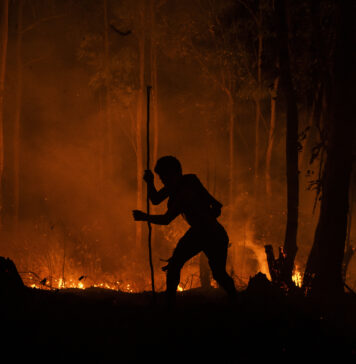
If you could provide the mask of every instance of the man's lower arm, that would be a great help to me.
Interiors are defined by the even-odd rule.
[[[169,221],[166,215],[147,215],[147,221],[154,224],[163,225],[168,225],[169,223]]]

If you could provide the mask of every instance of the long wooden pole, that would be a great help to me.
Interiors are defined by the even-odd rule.
[[[147,123],[146,134],[147,158],[147,162],[146,169],[149,170],[150,168],[150,100],[151,86],[147,86]],[[152,246],[151,242],[152,238],[152,227],[150,222],[148,220],[148,240],[149,256],[149,260],[151,275],[151,281],[153,298],[154,304],[156,299],[155,293],[154,270],[153,264],[152,261]],[[150,205],[149,201],[148,188],[147,191],[147,197],[146,201],[147,205],[147,214],[150,214]]]

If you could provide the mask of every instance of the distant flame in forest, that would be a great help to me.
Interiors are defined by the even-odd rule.
[[[77,243],[75,252],[77,257],[70,251],[65,249],[71,242],[67,236],[57,235],[53,232],[43,235],[43,248],[35,251],[28,249],[24,256],[20,256],[17,262],[22,279],[27,286],[36,289],[54,290],[63,289],[79,289],[98,288],[130,293],[136,293],[151,290],[150,276],[148,270],[148,262],[139,258],[137,253],[122,257],[120,261],[120,267],[110,273],[103,271],[100,254],[91,251],[85,244]],[[260,271],[268,276],[267,264],[264,249],[254,239],[252,229],[246,229],[246,233],[242,235],[236,232],[231,234],[232,245],[229,250],[229,256],[227,264],[227,271],[233,276],[236,285],[240,290],[247,286],[249,278]],[[157,235],[161,234],[162,241],[155,243],[154,257],[155,261],[155,284],[157,292],[165,291],[166,277],[160,268],[166,264],[166,259],[171,255],[174,248],[187,229],[186,221],[178,219],[169,226],[157,231]],[[198,255],[186,263],[181,272],[181,281],[177,289],[180,292],[201,287],[200,272],[200,257]],[[293,280],[299,288],[302,283],[302,276],[297,266],[293,275]],[[210,286],[214,288],[218,287],[210,274],[211,281]]]
[[[129,293],[138,293],[140,290],[135,289],[131,283],[122,283],[118,281],[114,282],[108,282],[89,284],[82,282],[77,279],[71,278],[65,280],[61,278],[55,279],[51,283],[44,279],[40,281],[32,276],[26,277],[23,275],[24,282],[28,287],[36,289],[54,290],[61,289],[79,289],[83,290],[89,288],[99,288],[124,292]],[[178,286],[177,291],[182,292],[193,287],[192,285],[188,285],[183,282]],[[149,283],[147,281],[147,286]]]
[[[96,283],[88,285],[78,279],[70,278],[65,280],[61,278],[53,280],[51,284],[49,281],[48,283],[46,279],[39,281],[31,276],[24,279],[24,283],[29,287],[37,289],[48,289],[46,290],[55,289],[81,289],[83,290],[91,287],[108,289],[113,290],[119,290],[125,292],[133,293],[134,291],[132,288],[130,283],[122,284],[119,282],[107,283],[108,282],[102,283]]]
[[[299,269],[299,268],[296,264],[294,271],[294,272],[292,276],[292,280],[295,284],[298,287],[302,287],[303,276]]]

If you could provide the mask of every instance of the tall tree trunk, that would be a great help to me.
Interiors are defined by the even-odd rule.
[[[336,297],[343,292],[342,268],[347,230],[347,221],[349,206],[349,191],[352,166],[352,156],[355,138],[354,95],[353,90],[355,82],[355,74],[353,70],[355,59],[353,45],[355,41],[354,16],[354,5],[352,0],[346,0],[335,3],[338,9],[334,72],[334,80],[332,97],[329,102],[330,112],[330,123],[328,133],[328,142],[327,155],[322,182],[322,195],[318,225],[315,234],[313,246],[309,256],[305,273],[304,285],[311,285],[312,292],[321,296]]]
[[[139,9],[140,25],[141,28],[138,40],[139,66],[139,86],[137,99],[136,120],[136,162],[137,184],[137,209],[142,210],[143,206],[143,183],[142,179],[143,175],[143,147],[142,143],[143,121],[143,117],[145,82],[145,45],[144,22],[144,11],[141,7],[140,11]],[[137,247],[141,247],[142,239],[142,224],[136,224],[136,243]]]
[[[108,16],[108,7],[107,0],[104,0],[103,4],[104,8],[104,61],[105,83],[105,93],[106,131],[106,161],[105,165],[108,176],[106,177],[112,177],[113,171],[113,150],[112,121],[111,98],[111,94],[110,90],[111,86],[110,61],[109,34],[110,29],[109,25]]]
[[[158,124],[158,93],[157,70],[157,41],[156,37],[155,16],[155,0],[150,0],[150,12],[151,24],[150,31],[151,29],[150,48],[150,62],[151,70],[150,68],[151,78],[152,92],[151,96],[153,131],[153,153],[152,155],[154,163],[158,157],[159,129]]]
[[[234,122],[235,124],[234,111],[234,99],[229,89],[225,89],[226,94],[228,98],[228,102],[229,124],[229,196],[228,194],[229,205],[228,227],[231,228],[233,219],[233,212],[234,190],[234,180],[235,158],[235,136],[234,138],[235,132],[235,127]]]
[[[323,91],[320,87],[316,92],[310,112],[308,124],[309,130],[306,137],[304,144],[299,156],[299,165],[301,170],[304,171],[308,169],[310,164],[311,155],[312,149],[316,142],[316,133],[318,125],[322,121],[320,120],[322,113],[322,95]]]
[[[224,89],[228,99],[229,130],[229,174],[228,197],[229,205],[227,221],[227,227],[230,232],[233,225],[234,199],[234,195],[235,157],[235,128],[234,105],[234,100],[231,91],[228,89]],[[233,245],[230,252],[231,270],[231,274],[234,275],[235,255],[235,250],[236,246]]]
[[[284,251],[286,255],[285,265],[283,271],[283,280],[288,284],[292,282],[292,273],[294,266],[294,262],[297,251],[298,210],[299,200],[298,152],[298,114],[295,94],[291,76],[288,41],[288,30],[286,16],[285,0],[276,0],[275,5],[277,20],[277,35],[279,50],[280,82],[281,89],[285,96],[287,113],[286,156],[287,194],[287,221],[284,245]]]
[[[100,123],[98,126],[98,150],[97,160],[99,180],[99,190],[102,191],[105,189],[105,147],[106,143],[105,136],[106,126],[105,105],[103,92],[99,90],[98,95],[98,107],[99,113],[101,117],[100,119]]]
[[[329,57],[324,35],[322,33],[320,26],[320,6],[321,0],[315,0],[310,3],[311,24],[312,26],[311,36],[312,46],[312,55],[314,62],[312,69],[311,75],[315,90],[315,94],[312,107],[309,126],[311,127],[306,141],[300,155],[301,168],[308,169],[310,163],[312,148],[316,143],[317,129],[321,130],[321,124],[325,113],[324,109],[326,104],[325,99],[329,92],[330,84],[328,67],[322,62]]]
[[[255,111],[256,109],[255,118],[255,165],[254,167],[255,171],[254,190],[256,202],[258,198],[259,184],[259,160],[260,138],[260,131],[261,109],[261,103],[262,83],[261,85],[262,79],[262,62],[263,42],[263,38],[261,29],[259,29],[258,39],[258,44],[257,67],[257,93],[255,97]],[[261,19],[261,8],[259,11],[259,28],[260,28],[261,24],[260,25]]]
[[[17,76],[16,95],[15,106],[14,129],[13,143],[14,153],[14,183],[13,187],[14,195],[14,228],[17,232],[18,225],[19,211],[20,189],[20,136],[21,118],[22,104],[23,82],[23,75],[22,52],[22,44],[23,34],[22,29],[23,7],[23,1],[19,0],[18,5],[17,30],[16,59]]]
[[[1,37],[0,52],[1,50],[0,59],[0,228],[2,225],[2,217],[3,205],[2,186],[4,163],[4,152],[3,129],[4,101],[5,82],[6,70],[7,47],[8,39],[8,0],[1,0],[1,10],[0,14],[1,18]]]
[[[271,91],[270,114],[270,125],[268,139],[267,143],[266,160],[265,178],[266,188],[266,194],[270,201],[272,193],[271,180],[271,167],[272,153],[274,141],[275,134],[276,118],[276,105],[278,89],[279,79],[279,75],[274,79],[273,88]]]
[[[153,138],[152,149],[152,161],[154,166],[158,158],[159,129],[158,124],[158,93],[157,70],[157,36],[155,16],[155,12],[157,8],[156,0],[149,0],[150,20],[150,28],[149,53],[150,57],[149,64],[149,68],[148,73],[150,76],[150,84],[152,88],[150,96],[150,113],[152,122],[151,124],[152,126],[150,132]],[[157,246],[161,242],[156,240],[157,236],[155,227],[152,226],[151,237],[153,244]],[[151,207],[151,213],[154,214],[157,212],[156,208],[153,204]]]

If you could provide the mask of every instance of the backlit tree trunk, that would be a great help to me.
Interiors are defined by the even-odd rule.
[[[0,14],[1,20],[1,37],[0,52],[1,50],[0,59],[0,228],[2,224],[3,199],[2,192],[1,183],[3,178],[4,160],[4,154],[3,131],[4,100],[5,81],[6,69],[7,47],[8,37],[8,0],[1,0],[1,10]]]
[[[260,138],[260,130],[261,108],[261,104],[262,82],[262,63],[263,41],[262,31],[263,30],[259,29],[258,38],[258,44],[257,67],[257,92],[255,98],[255,106],[256,108],[255,121],[255,175],[254,188],[255,198],[258,199],[259,183],[259,160]],[[259,9],[259,18],[258,25],[261,29],[261,9]]]
[[[347,220],[349,208],[349,190],[352,167],[352,156],[355,138],[354,95],[355,74],[352,70],[355,63],[354,45],[355,40],[354,17],[354,5],[352,0],[346,0],[341,2],[336,2],[338,11],[333,88],[332,98],[329,103],[330,111],[330,123],[328,131],[328,142],[327,155],[322,182],[322,195],[319,220],[315,234],[314,243],[308,261],[305,273],[304,285],[310,285],[314,293],[322,296],[335,297],[343,293],[342,267],[347,231]]]
[[[310,158],[311,146],[315,141],[314,139],[313,141],[314,135],[315,124],[316,108],[316,103],[318,98],[318,94],[317,93],[314,100],[310,110],[308,110],[308,119],[306,127],[310,129],[309,130],[306,135],[303,143],[301,146],[302,148],[299,154],[299,169],[304,172],[308,166]]]
[[[18,5],[17,30],[16,59],[17,77],[15,109],[14,126],[13,149],[14,147],[14,184],[13,188],[14,194],[14,227],[16,231],[17,229],[18,218],[19,212],[20,186],[20,132],[21,118],[22,104],[23,82],[22,46],[23,32],[22,26],[23,10],[23,1],[19,0]]]
[[[224,89],[228,99],[229,130],[229,176],[228,195],[229,207],[228,212],[227,229],[231,232],[233,227],[233,223],[234,215],[233,217],[234,205],[234,194],[235,172],[235,130],[234,99],[232,94],[229,89]],[[236,244],[231,247],[229,254],[231,263],[231,274],[234,275],[234,267],[236,252],[235,253]]]
[[[150,0],[151,26],[150,52],[151,78],[152,92],[151,96],[153,133],[153,153],[152,155],[154,163],[157,160],[158,156],[159,128],[158,127],[158,110],[157,108],[158,104],[158,100],[157,98],[158,94],[157,71],[157,45],[155,21],[155,0]]]
[[[142,179],[143,175],[143,148],[142,143],[143,121],[143,114],[145,90],[145,47],[144,24],[144,10],[141,8],[139,12],[140,22],[140,33],[138,37],[139,70],[139,86],[137,98],[136,121],[136,164],[137,186],[137,209],[142,210],[143,208],[143,183]],[[136,224],[136,243],[137,247],[141,247],[142,237],[142,224]]]
[[[229,202],[229,210],[228,223],[228,227],[231,228],[233,220],[233,212],[234,190],[234,180],[235,158],[234,152],[235,150],[235,127],[234,122],[235,124],[234,111],[234,100],[232,94],[227,88],[225,91],[228,98],[228,102],[229,124],[229,196],[228,194]]]
[[[295,258],[297,251],[298,208],[299,202],[299,187],[298,164],[298,114],[295,94],[292,81],[288,48],[288,29],[286,19],[286,15],[285,0],[276,0],[275,5],[277,20],[277,35],[279,50],[280,82],[281,90],[284,94],[286,102],[287,123],[286,140],[286,164],[287,186],[287,222],[285,235],[284,248],[286,255],[285,265],[283,271],[283,279],[286,283],[290,283],[291,281]]]
[[[105,89],[105,102],[106,132],[106,161],[105,165],[108,176],[106,177],[112,177],[113,167],[113,153],[112,142],[113,138],[112,133],[112,121],[111,98],[111,94],[110,90],[111,86],[110,61],[109,36],[110,26],[109,28],[108,13],[108,9],[107,0],[104,0],[104,55]]]
[[[266,193],[269,199],[272,194],[271,179],[271,167],[272,153],[274,141],[275,134],[276,118],[276,105],[278,89],[279,80],[279,76],[277,76],[274,81],[273,85],[273,89],[271,91],[270,114],[270,125],[268,139],[267,143],[266,160],[265,178],[266,188]]]

